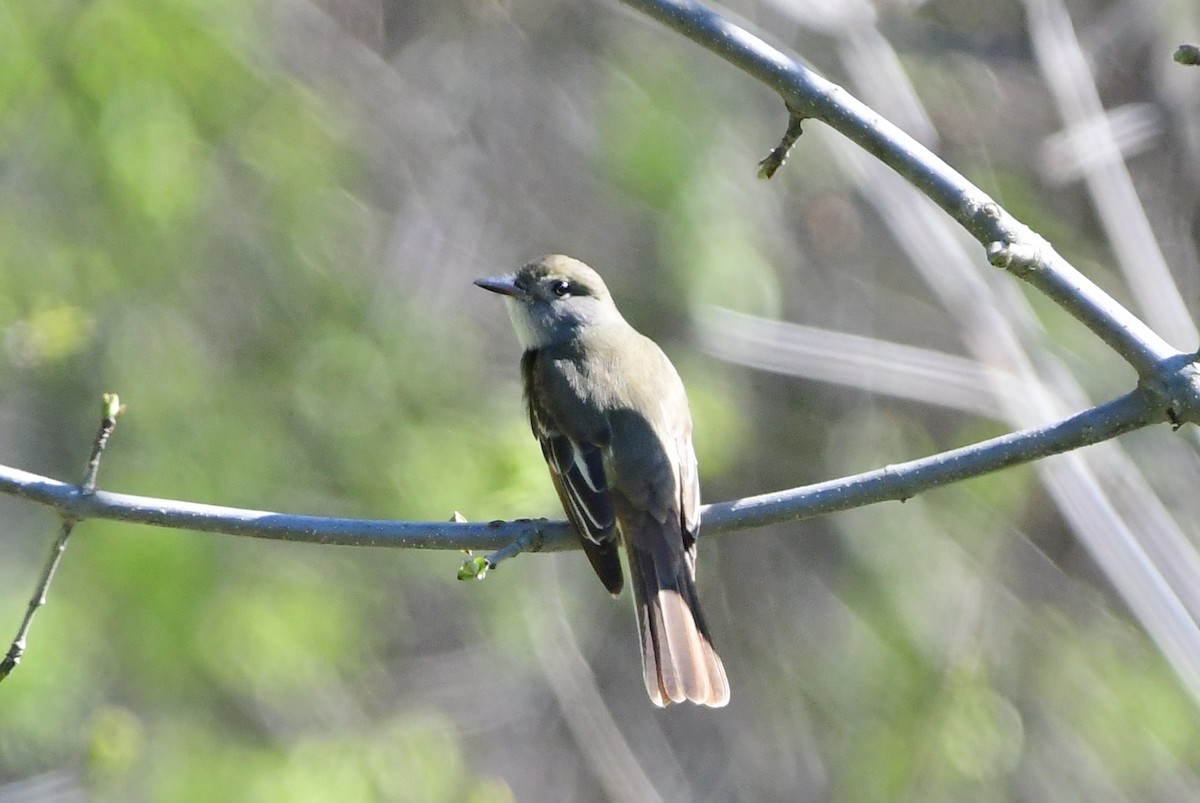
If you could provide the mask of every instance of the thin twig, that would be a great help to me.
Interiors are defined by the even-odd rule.
[[[789,123],[784,135],[780,142],[765,158],[760,161],[758,176],[763,179],[771,179],[779,168],[784,165],[791,150],[803,132],[803,117],[789,109]]]
[[[37,610],[46,604],[49,587],[58,568],[75,525],[80,520],[59,507],[62,523],[59,535],[54,544],[42,574],[17,633],[4,659],[0,661],[0,680],[5,679],[20,662],[25,652],[28,633]],[[101,459],[118,418],[124,410],[116,394],[107,393],[103,395],[101,421],[83,479],[77,490],[83,496],[91,496],[95,494],[97,476]]]
[[[539,527],[523,530],[508,543],[486,557],[474,555],[472,550],[466,549],[467,558],[459,569],[457,577],[460,580],[483,580],[491,570],[497,568],[500,562],[526,552],[534,552],[541,551],[544,539],[543,530]],[[466,518],[456,511],[450,521],[461,524],[466,523]],[[522,524],[534,521],[541,524],[551,523],[546,519],[531,520],[521,519],[514,523]],[[563,523],[554,523],[555,528]]]
[[[64,516],[59,535],[54,544],[38,584],[16,635],[5,657],[0,663],[0,680],[5,679],[20,662],[26,649],[27,635],[36,611],[46,603],[48,589],[64,553],[69,538],[76,522]]]
[[[105,393],[102,397],[102,413],[100,427],[96,436],[83,480],[80,487],[83,495],[91,495],[95,493],[97,479],[101,458],[116,424],[117,419],[124,413],[125,407],[121,403],[118,395],[114,393]]]
[[[535,552],[540,550],[541,530],[533,529],[524,532],[506,546],[494,552],[485,559],[489,568],[494,569],[504,560],[514,557],[525,552]]]

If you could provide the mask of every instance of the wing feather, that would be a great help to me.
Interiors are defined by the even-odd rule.
[[[538,350],[526,351],[522,364],[526,385],[526,397],[531,427],[540,445],[554,485],[566,514],[577,534],[594,569],[609,592],[615,595],[622,591],[623,575],[618,554],[617,523],[607,476],[604,467],[604,446],[600,443],[569,437],[558,426],[552,413],[542,402],[545,396],[534,387],[539,380]]]

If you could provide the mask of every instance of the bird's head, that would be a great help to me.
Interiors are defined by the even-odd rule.
[[[476,286],[506,296],[508,310],[521,345],[527,350],[569,341],[587,327],[617,321],[623,321],[601,277],[584,263],[565,255],[549,255],[530,262],[511,275],[475,280]]]

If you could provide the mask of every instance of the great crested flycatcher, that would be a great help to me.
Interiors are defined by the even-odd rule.
[[[652,701],[659,706],[686,700],[711,707],[725,706],[730,698],[726,675],[700,609],[695,583],[696,543],[700,522],[698,469],[692,442],[692,421],[684,387],[673,365],[655,343],[639,333],[621,316],[600,276],[586,265],[565,255],[552,255],[533,261],[509,276],[476,280],[477,286],[506,296],[508,310],[524,352],[521,366],[530,420],[565,512],[603,584],[615,597],[622,590],[623,578],[617,544],[624,543],[639,624],[645,686]]]

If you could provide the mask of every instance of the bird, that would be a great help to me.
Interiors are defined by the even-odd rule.
[[[657,707],[685,701],[714,708],[726,706],[730,696],[727,676],[701,610],[696,587],[697,538],[700,526],[700,494],[698,468],[692,441],[692,419],[684,385],[672,363],[656,343],[628,324],[599,274],[581,261],[557,253],[531,261],[510,275],[475,280],[475,285],[503,296],[522,351],[521,367],[528,417],[565,513],[600,581],[615,598],[625,583],[618,548],[624,547],[637,618],[645,689]]]

